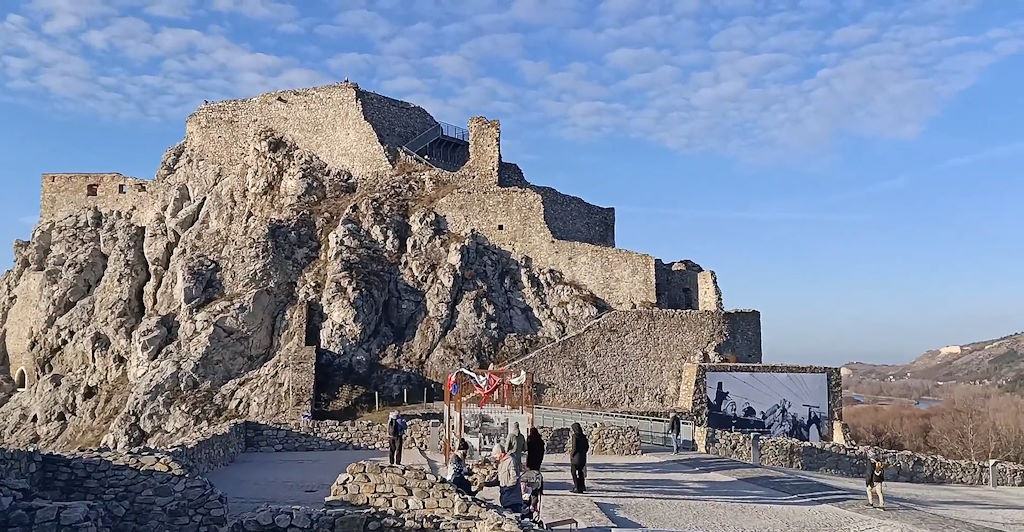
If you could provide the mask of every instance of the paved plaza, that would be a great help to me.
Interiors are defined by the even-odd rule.
[[[546,483],[542,513],[546,521],[575,518],[582,528],[600,529],[619,528],[701,531],[919,531],[923,530],[992,531],[1024,531],[1024,489],[887,483],[886,501],[890,508],[884,511],[865,506],[862,480],[751,466],[742,463],[693,453],[675,456],[657,452],[633,457],[593,456],[588,467],[588,494],[572,495],[567,460],[562,456],[546,456],[543,471]],[[320,507],[335,478],[352,462],[367,459],[386,461],[385,453],[369,451],[241,454],[232,465],[213,472],[208,477],[228,495],[231,512],[237,514],[262,504]],[[405,463],[444,472],[439,456],[407,451]],[[496,488],[488,488],[480,496],[496,501]]]

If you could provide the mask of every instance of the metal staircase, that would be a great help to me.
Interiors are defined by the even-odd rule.
[[[442,122],[438,122],[402,146],[402,150],[419,160],[435,167],[450,170],[458,169],[468,158],[469,132],[463,128]]]

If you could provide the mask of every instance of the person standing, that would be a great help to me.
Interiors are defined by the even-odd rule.
[[[501,506],[516,513],[522,513],[524,503],[520,481],[520,475],[512,457],[501,444],[495,444],[492,450],[492,455],[497,463],[497,471],[499,490],[499,502]]]
[[[505,446],[507,452],[511,457],[516,467],[517,474],[521,474],[523,470],[522,467],[522,455],[526,450],[526,440],[521,432],[519,423],[515,421],[511,432],[508,437]]]
[[[673,454],[678,454],[680,442],[681,428],[681,418],[677,412],[674,411],[670,419],[669,430],[672,440]]]
[[[587,453],[589,449],[589,442],[579,423],[573,423],[571,427],[569,455],[570,453],[570,466],[572,479],[574,484],[573,493],[586,493],[585,478],[585,471],[587,459]]]
[[[389,414],[389,420],[387,425],[387,429],[389,441],[389,460],[391,465],[401,465],[402,457],[402,450],[404,443],[404,436],[406,424],[397,411],[394,411]]]
[[[539,471],[543,460],[545,449],[545,444],[539,432],[536,427],[531,427],[529,435],[526,441],[526,453],[527,451],[526,466],[527,470]]]
[[[883,493],[884,473],[884,464],[879,460],[872,458],[868,468],[866,479],[866,491],[869,505],[874,507],[873,494],[877,494],[878,500],[878,508],[884,510],[885,506]]]

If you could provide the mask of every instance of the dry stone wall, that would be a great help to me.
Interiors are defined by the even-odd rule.
[[[380,510],[392,510],[405,521],[401,526],[414,529],[427,527],[454,528],[465,530],[495,530],[516,531],[522,528],[514,514],[492,504],[460,494],[453,485],[432,474],[420,469],[403,466],[384,466],[371,462],[359,462],[349,465],[346,472],[338,477],[326,502],[328,507],[370,507]]]
[[[1,452],[0,467],[3,471],[2,490],[11,494],[0,497],[5,503],[9,496],[17,503],[13,512],[9,503],[6,525],[10,528],[35,526],[39,529],[58,524],[68,527],[80,526],[87,530],[203,530],[216,529],[227,525],[227,499],[206,479],[192,475],[183,465],[164,453],[145,450],[129,453],[116,453],[108,451],[82,452],[64,455],[27,450],[8,449]]]
[[[665,411],[677,407],[684,366],[688,363],[721,360],[726,352],[736,354],[745,362],[760,363],[761,357],[759,312],[753,311],[714,312],[690,310],[611,311],[580,333],[550,345],[513,363],[511,367],[533,371],[542,404],[627,411]]]
[[[885,477],[888,481],[941,484],[987,485],[989,481],[989,468],[987,463],[981,462],[948,459],[940,456],[862,446],[843,445],[829,442],[805,442],[788,438],[761,438],[760,457],[762,465],[797,469],[850,477],[863,477],[872,455],[886,464]],[[751,460],[751,437],[746,434],[713,430],[708,430],[707,453],[743,461]],[[998,475],[997,479],[1000,486],[1024,486],[1024,465],[1013,463],[999,463],[997,467]]]
[[[331,420],[319,421],[304,420],[299,422],[270,424],[247,422],[245,430],[246,452],[311,451],[318,450],[374,449],[383,450],[388,448],[387,425],[362,421],[335,421]],[[404,443],[405,448],[426,450],[429,439],[429,423],[417,420],[410,420]]]
[[[625,427],[604,425],[585,427],[584,432],[589,442],[589,454],[626,456],[642,454],[640,436],[636,427]],[[538,429],[545,444],[545,454],[563,454],[568,453],[570,428],[559,428],[539,427]]]

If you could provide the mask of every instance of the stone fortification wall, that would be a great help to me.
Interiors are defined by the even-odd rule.
[[[68,454],[41,453],[29,450],[6,449],[1,452],[0,465],[6,478],[1,481],[8,491],[21,493],[19,499],[37,502],[36,506],[22,505],[15,509],[25,513],[14,516],[21,527],[52,522],[67,526],[80,524],[87,529],[101,526],[129,530],[183,529],[193,527],[218,527],[227,525],[226,498],[205,479],[192,476],[186,468],[167,454],[151,451],[127,453],[101,452],[83,452]],[[30,471],[28,477],[14,478],[19,472]],[[9,511],[6,516],[10,520],[14,512]],[[86,505],[82,501],[96,501]]]
[[[886,465],[885,476],[887,481],[944,484],[988,485],[989,481],[988,463],[962,460],[951,460],[940,456],[862,446],[843,445],[829,442],[807,442],[786,438],[761,438],[760,457],[762,465],[821,472],[835,475],[862,478],[866,473],[870,458],[874,456]],[[750,435],[739,433],[711,430],[708,435],[706,453],[748,462],[751,458]],[[998,463],[997,468],[999,486],[1024,486],[1024,465],[1013,463]]]
[[[722,359],[726,349],[744,362],[759,363],[761,359],[759,312],[755,311],[638,310],[610,312],[577,334],[550,345],[512,363],[510,367],[531,370],[538,385],[540,403],[576,407],[640,411],[666,410],[677,407],[684,366],[688,363]]]
[[[707,372],[806,373],[824,373],[827,379],[828,407],[830,433],[823,433],[822,437],[827,440],[842,441],[843,437],[841,430],[842,420],[842,385],[840,368],[821,366],[781,364],[739,363],[696,363],[684,365],[681,371],[681,385],[679,389],[678,409],[689,416],[694,422],[694,440],[698,449],[703,450],[705,441],[711,431],[708,428],[708,411]],[[741,322],[737,327],[745,331]],[[734,352],[732,346],[728,346],[731,352]]]
[[[584,286],[610,305],[617,308],[653,307],[656,303],[655,259],[651,256],[606,246],[614,240],[613,213],[602,211],[584,211],[598,214],[602,219],[577,219],[559,223],[603,226],[596,233],[605,235],[600,245],[590,243],[559,240],[548,227],[544,198],[531,188],[506,187],[479,187],[475,188],[460,188],[437,201],[436,208],[446,219],[451,230],[461,233],[476,231],[486,236],[490,241],[520,257],[527,256],[539,266],[560,270],[567,279]],[[562,215],[567,217],[572,215],[567,212]]]
[[[530,186],[531,190],[540,196],[542,202],[544,222],[553,237],[558,240],[579,242],[615,248],[615,209],[593,205],[578,197],[564,194],[551,187]]]
[[[436,516],[418,519],[390,510],[370,510],[358,508],[329,508],[319,509],[299,507],[287,507],[266,505],[240,515],[233,520],[229,530],[239,532],[278,532],[302,530],[312,530],[332,532],[397,532],[409,530],[458,530],[461,520]],[[470,531],[478,529],[476,521],[466,520],[466,525],[460,529]]]
[[[603,426],[589,426],[583,428],[589,442],[589,454],[600,455],[630,456],[642,454],[639,430],[635,427]],[[546,454],[563,454],[568,453],[570,428],[563,428],[537,427],[544,441]]]
[[[267,424],[251,422],[246,423],[245,436],[247,452],[265,452],[364,449],[384,450],[388,448],[388,437],[385,425],[363,421],[338,421],[330,420],[318,421],[304,420],[300,422]],[[408,449],[417,448],[426,451],[429,438],[429,424],[418,420],[410,420],[403,447]]]
[[[342,506],[369,507],[380,510],[393,510],[408,528],[456,528],[462,530],[499,530],[516,531],[521,529],[518,521],[513,514],[497,506],[458,493],[453,485],[421,469],[403,466],[385,466],[370,462],[359,462],[349,465],[346,472],[338,477],[326,501],[327,507]]]
[[[159,185],[154,182],[121,175],[117,173],[48,173],[42,175],[42,186],[40,216],[41,220],[52,220],[85,208],[97,207],[106,210],[134,211],[138,206],[146,204],[150,195],[154,192],[153,187]]]
[[[246,158],[251,138],[261,129],[270,128],[286,135],[295,141],[299,147],[313,151],[326,163],[361,176],[368,176],[392,170],[386,143],[403,143],[436,122],[422,108],[361,90],[355,84],[345,83],[314,88],[267,93],[250,99],[225,101],[203,105],[187,119],[186,139],[202,158],[230,169],[239,166]]]

